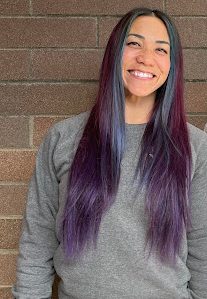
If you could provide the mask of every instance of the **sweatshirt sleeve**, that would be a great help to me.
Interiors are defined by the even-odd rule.
[[[191,275],[191,278],[189,282],[189,291],[193,299],[207,299],[207,136],[204,132],[202,136],[202,141],[198,147],[196,158],[194,175],[192,179],[191,199],[192,201],[192,228],[188,232],[187,236],[188,242],[188,252],[187,265]]]
[[[12,289],[14,297],[20,299],[29,299],[33,298],[38,299],[42,299],[51,298],[52,286],[54,278],[53,256],[55,251],[58,246],[58,241],[55,232],[55,221],[58,208],[58,181],[53,160],[55,148],[58,141],[58,131],[55,135],[54,130],[51,129],[40,147],[37,155],[35,168],[29,187],[27,203],[26,209],[23,222],[22,234],[20,239],[19,248],[19,253],[17,261],[17,275],[16,282]]]

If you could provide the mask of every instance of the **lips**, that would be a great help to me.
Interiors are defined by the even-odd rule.
[[[148,79],[153,79],[151,78],[155,77],[155,75],[149,72],[145,72],[137,70],[128,70],[128,72],[132,75],[137,78]]]

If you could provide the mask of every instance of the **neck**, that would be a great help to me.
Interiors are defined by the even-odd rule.
[[[140,98],[131,96],[132,97],[126,97],[125,106],[125,122],[129,124],[141,124],[146,123],[149,121],[154,105],[154,103],[155,99],[151,97],[144,97]]]

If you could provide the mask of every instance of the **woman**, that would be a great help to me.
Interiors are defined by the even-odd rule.
[[[95,299],[134,298],[147,299],[186,298],[207,299],[207,167],[206,154],[207,138],[205,133],[186,122],[183,105],[183,76],[182,51],[178,34],[176,29],[170,20],[164,13],[143,8],[131,11],[122,18],[112,32],[105,53],[101,69],[99,89],[96,102],[90,113],[84,113],[59,123],[51,129],[40,148],[37,158],[36,167],[30,186],[23,232],[20,242],[20,254],[18,259],[17,280],[13,293],[16,298],[50,298],[53,279],[55,270],[60,277],[59,298]]]

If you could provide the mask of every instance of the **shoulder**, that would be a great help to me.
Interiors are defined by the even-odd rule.
[[[89,111],[86,112],[84,112],[77,115],[72,116],[68,118],[58,122],[51,126],[47,133],[44,137],[42,144],[49,144],[49,146],[58,147],[61,143],[73,141],[77,136],[77,135],[81,135],[85,126],[90,113]]]
[[[81,130],[84,128],[89,116],[90,112],[91,111],[87,111],[76,115],[72,116],[59,122],[52,126],[50,130],[55,134],[60,134],[61,137],[66,137],[70,138],[75,134],[76,134]]]
[[[197,153],[198,152],[203,149],[205,149],[207,152],[207,133],[206,133],[200,129],[189,123],[187,123],[189,135],[191,145],[194,149]]]
[[[205,168],[207,171],[207,134],[203,131],[196,127],[191,124],[188,123],[188,129],[190,141],[192,155],[193,167],[193,172],[200,168]]]
[[[188,130],[191,138],[194,139],[198,140],[199,139],[206,139],[207,137],[207,136],[206,132],[205,132],[197,127],[189,123],[187,123]]]
[[[73,159],[87,121],[91,111],[88,111],[83,113],[76,115],[58,122],[51,127],[45,137],[41,146],[47,145],[45,146],[46,152],[50,152],[52,156],[52,160],[58,177],[60,178],[67,170],[71,163]]]

